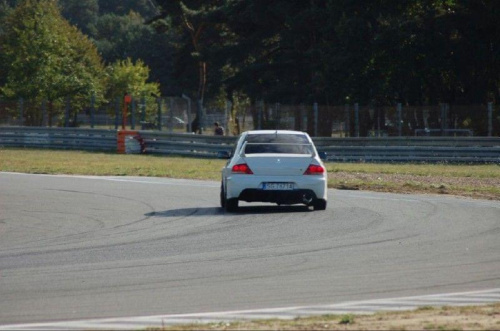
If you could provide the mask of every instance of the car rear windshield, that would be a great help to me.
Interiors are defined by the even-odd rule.
[[[259,134],[257,135],[247,135],[246,141],[245,154],[271,153],[286,154],[311,154],[313,150],[311,145],[306,136],[294,134]]]
[[[301,144],[310,144],[306,136],[302,134],[249,134],[246,138],[247,143],[290,143],[290,144],[294,143]]]

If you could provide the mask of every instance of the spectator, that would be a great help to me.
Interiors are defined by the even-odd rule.
[[[214,125],[215,126],[214,130],[214,134],[217,135],[223,136],[224,134],[224,128],[217,122],[215,122]]]
[[[192,121],[191,126],[191,132],[196,134],[197,132],[198,134],[199,128],[200,130],[199,123],[198,117],[194,117],[196,118]]]

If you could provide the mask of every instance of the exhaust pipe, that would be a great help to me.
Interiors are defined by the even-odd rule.
[[[310,194],[304,194],[302,198],[303,203],[307,205],[310,205],[313,199],[312,195]]]

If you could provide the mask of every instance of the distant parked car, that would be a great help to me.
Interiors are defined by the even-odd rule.
[[[327,206],[327,172],[311,139],[307,133],[297,131],[273,130],[245,131],[240,137],[231,156],[226,152],[220,152],[219,157],[229,159],[222,172],[220,199],[221,206],[230,212],[237,210],[239,201],[254,202],[271,202],[279,205],[300,204],[311,206],[316,210],[324,210]]]

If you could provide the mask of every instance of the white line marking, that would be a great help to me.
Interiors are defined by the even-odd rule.
[[[32,174],[9,172],[0,172],[0,174],[14,175],[47,177],[60,178],[101,180],[119,182],[125,182],[145,184],[176,186],[204,187],[211,187],[218,188],[220,184],[215,184],[212,182],[208,181],[205,183],[201,181],[185,179],[180,179],[157,177],[144,177],[145,180],[141,180],[136,177],[134,179],[125,177],[121,178],[110,176],[95,176],[73,175],[63,175],[41,174]]]

